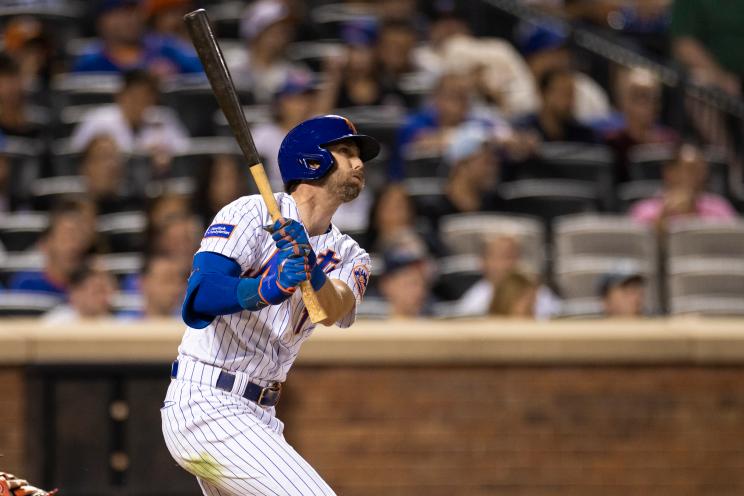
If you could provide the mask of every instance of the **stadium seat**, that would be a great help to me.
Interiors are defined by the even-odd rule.
[[[652,179],[648,180],[635,180],[620,184],[617,188],[618,210],[622,212],[626,212],[632,207],[634,203],[655,196],[661,189],[663,185],[660,180]]]
[[[257,124],[268,123],[272,122],[272,116],[270,106],[258,104],[256,105],[243,105],[243,112],[250,127]],[[212,113],[215,133],[220,136],[233,136],[233,132],[229,126],[226,118],[221,110],[217,109]]]
[[[51,82],[52,100],[58,110],[70,106],[99,104],[112,102],[122,83],[121,76],[113,73],[62,73],[55,76]]]
[[[207,137],[191,138],[189,142],[189,149],[184,152],[173,155],[171,164],[170,175],[174,177],[191,177],[195,178],[200,177],[200,172],[209,165],[214,155],[234,155],[240,164],[246,162],[236,142],[232,137]]]
[[[668,228],[668,253],[671,258],[691,256],[714,257],[728,257],[739,260],[744,259],[744,221],[728,222],[713,222],[708,220],[694,219],[681,219],[671,222]]]
[[[562,319],[571,319],[594,318],[603,316],[603,307],[602,300],[597,297],[587,297],[585,298],[572,298],[561,301],[561,308],[560,313],[555,317]]]
[[[20,291],[0,290],[0,317],[37,317],[42,315],[63,301],[57,296],[36,292]]]
[[[628,171],[632,181],[642,181],[653,180],[662,181],[662,171],[664,164],[673,158],[674,146],[662,144],[635,145],[628,153]],[[720,149],[709,147],[703,151],[710,167],[709,180],[709,190],[718,194],[725,195],[729,194],[729,170],[724,151]]]
[[[39,140],[16,137],[6,137],[5,148],[3,152],[9,162],[10,170],[10,193],[12,205],[22,205],[31,199],[31,186],[42,174],[42,158],[45,152],[45,144]]]
[[[98,222],[97,231],[107,239],[110,245],[111,250],[116,253],[121,253],[143,251],[146,247],[147,218],[144,212],[136,211],[120,212],[98,216]]]
[[[439,154],[418,154],[406,153],[404,157],[404,171],[405,177],[409,179],[424,178],[447,178],[449,169]]]
[[[8,252],[20,252],[32,248],[49,224],[48,214],[44,212],[19,212],[15,213],[8,213],[0,215],[0,243]]]
[[[295,63],[305,65],[311,70],[316,73],[323,73],[325,62],[329,57],[336,57],[344,54],[344,46],[340,43],[333,40],[324,40],[322,41],[300,41],[292,43],[287,47],[286,55],[289,60]]]
[[[479,255],[484,237],[502,235],[516,236],[521,241],[522,249],[522,260],[525,266],[530,267],[535,273],[540,273],[545,261],[545,234],[543,225],[538,218],[521,215],[510,215],[495,213],[470,213],[466,214],[457,214],[445,216],[440,219],[439,228],[440,237],[448,250],[454,254],[464,254]]]
[[[212,90],[204,75],[198,75],[186,75],[170,78],[162,85],[161,96],[162,103],[175,111],[192,136],[210,136],[215,134],[213,123],[207,116],[212,116],[220,109]],[[247,88],[238,88],[239,99],[244,105],[253,103],[252,93]]]
[[[553,229],[554,235],[555,257],[559,259],[580,256],[601,256],[631,259],[641,261],[651,261],[654,265],[657,258],[656,238],[654,232],[648,228],[634,222],[625,216],[598,214],[578,214],[560,217],[555,219]]]
[[[142,311],[144,307],[144,303],[142,295],[137,293],[123,292],[118,292],[113,295],[111,308],[114,313],[125,312],[129,314]]]
[[[419,178],[417,179],[407,179],[403,181],[405,187],[417,208],[417,212],[428,212],[433,206],[438,205],[445,201],[445,195],[444,191],[445,181],[437,178]]]
[[[671,313],[696,313],[717,315],[728,314],[742,315],[744,306],[744,259],[735,260],[730,258],[705,258],[692,256],[673,258],[669,260],[668,285]],[[738,311],[736,304],[738,300]]]
[[[83,176],[59,176],[37,179],[32,185],[33,207],[39,210],[48,210],[58,200],[63,197],[71,195],[79,195],[86,192],[86,187]]]
[[[453,301],[458,299],[474,284],[482,277],[481,261],[479,256],[473,255],[456,255],[441,258],[437,260],[438,277],[433,287],[433,292],[438,298],[448,301]]]
[[[548,232],[550,232],[553,219],[559,216],[585,212],[596,211],[599,194],[593,183],[585,181],[578,181],[562,179],[526,179],[500,184],[499,190],[506,204],[505,209],[510,212],[531,215],[542,219]]]
[[[7,287],[13,275],[19,272],[32,271],[42,271],[44,262],[43,254],[38,251],[28,251],[26,252],[8,252],[0,257],[0,285]]]

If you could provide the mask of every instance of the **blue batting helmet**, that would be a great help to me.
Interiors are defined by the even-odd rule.
[[[330,170],[333,164],[333,156],[325,147],[343,140],[351,139],[359,146],[361,160],[366,162],[376,157],[380,149],[378,141],[370,136],[358,134],[355,127],[347,118],[336,115],[324,115],[309,119],[294,127],[286,136],[281,144],[278,155],[278,163],[284,184],[297,180],[312,180],[321,178]]]

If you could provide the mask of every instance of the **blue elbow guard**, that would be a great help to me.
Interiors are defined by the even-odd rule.
[[[186,294],[182,308],[182,317],[185,323],[191,327],[199,329],[204,328],[218,315],[235,313],[243,309],[238,302],[236,289],[238,284],[241,270],[239,265],[233,260],[220,254],[209,252],[199,252],[194,258],[192,274],[189,279]]]

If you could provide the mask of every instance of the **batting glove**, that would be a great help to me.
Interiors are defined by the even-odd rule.
[[[312,251],[308,245],[297,245],[297,246],[281,250],[270,260],[269,265],[260,278],[258,289],[258,296],[266,303],[272,305],[280,304],[291,296],[295,291],[297,286],[302,282],[309,279],[311,268],[308,263],[308,252]]]
[[[316,256],[310,245],[306,230],[301,223],[293,219],[287,219],[281,218],[275,222],[272,226],[267,226],[266,230],[272,233],[272,236],[278,249],[291,249],[298,254],[303,250],[299,247],[307,246],[309,250],[308,257],[309,274],[308,277],[314,290],[317,291],[324,285],[327,279],[326,275],[316,262]]]

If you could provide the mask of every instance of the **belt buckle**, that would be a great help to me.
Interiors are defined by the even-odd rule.
[[[260,393],[256,403],[261,406],[265,406],[262,401],[266,398],[269,402],[273,400],[273,403],[267,406],[273,406],[277,404],[279,400],[281,393],[281,383],[273,383],[269,386],[263,387]]]

